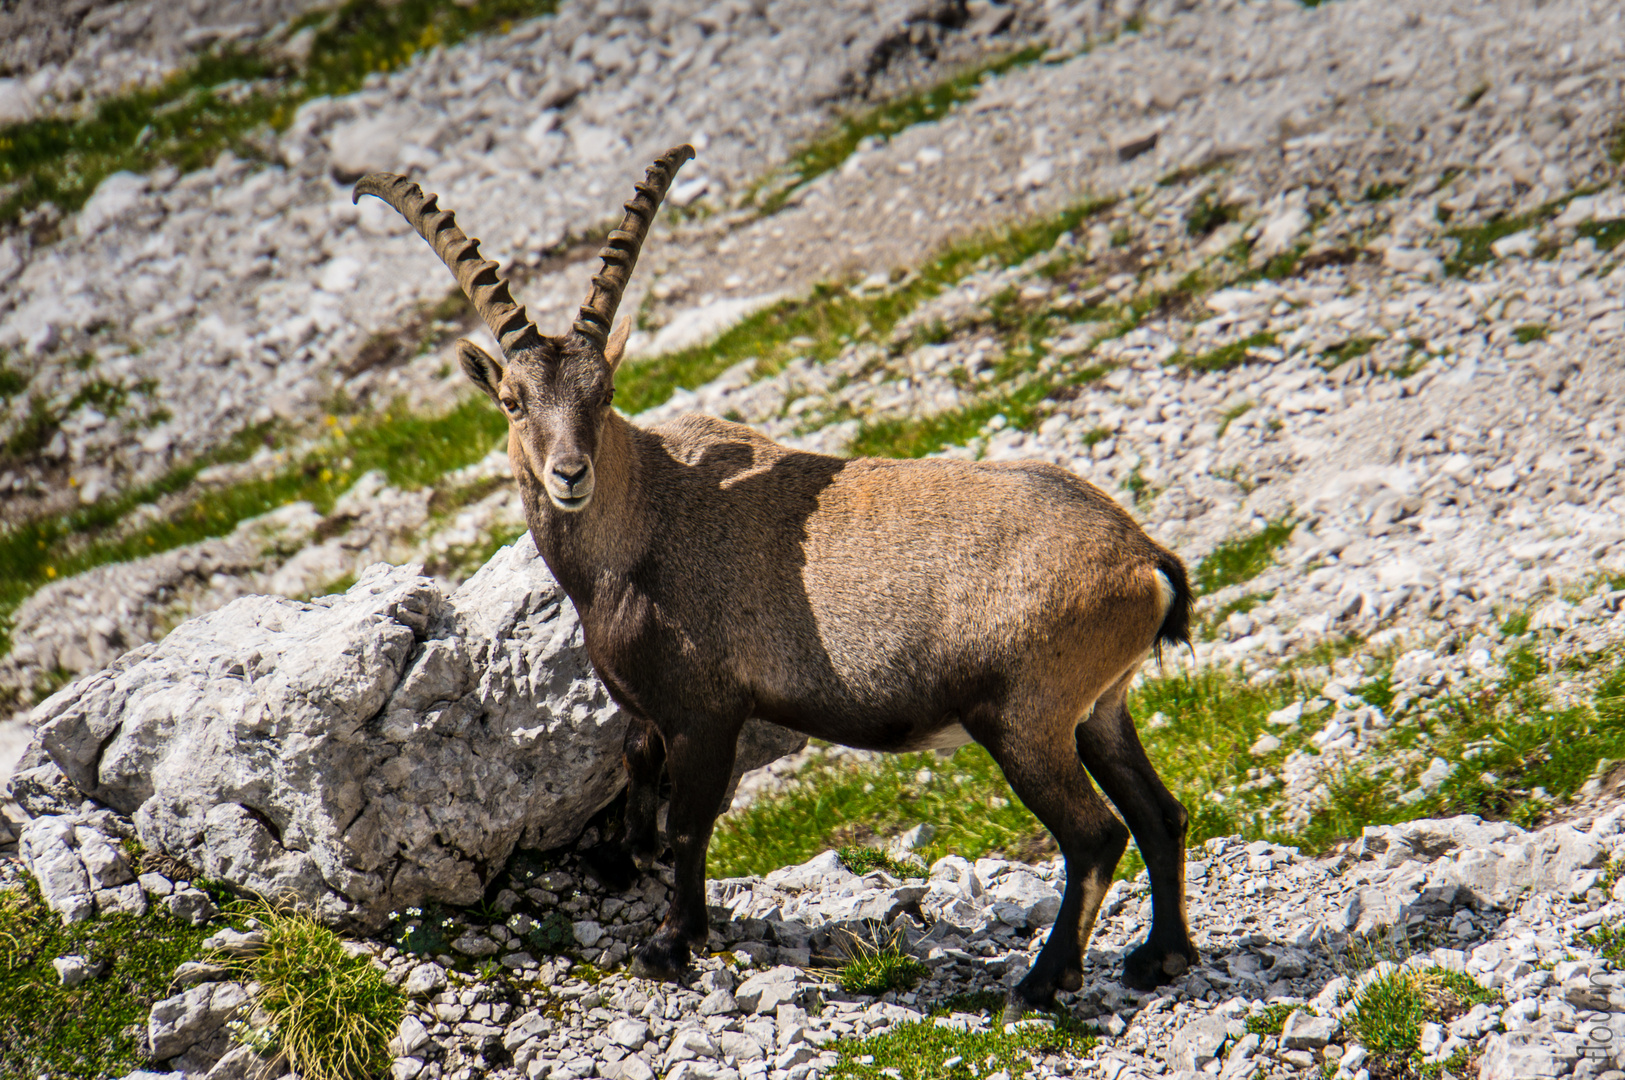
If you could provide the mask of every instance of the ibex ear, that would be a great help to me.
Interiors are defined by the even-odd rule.
[[[607,341],[604,354],[605,359],[609,366],[612,373],[616,370],[624,354],[625,347],[631,331],[631,316],[624,316],[619,323],[612,331]]]
[[[504,374],[502,365],[478,345],[468,339],[459,339],[457,343],[458,358],[464,371],[473,383],[500,405],[497,388]]]

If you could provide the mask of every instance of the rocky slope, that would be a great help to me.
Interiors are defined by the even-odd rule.
[[[1217,838],[1192,851],[1187,873],[1192,927],[1205,963],[1158,993],[1134,993],[1115,981],[1121,955],[1145,930],[1151,901],[1144,877],[1112,886],[1086,958],[1084,986],[1062,997],[1062,1020],[1040,1017],[1001,1030],[996,1003],[1036,956],[1060,902],[1061,864],[947,857],[927,868],[852,873],[833,852],[762,877],[711,881],[712,950],[681,987],[613,974],[670,894],[662,879],[604,885],[604,871],[566,854],[545,871],[517,867],[492,904],[477,913],[407,908],[384,936],[360,943],[411,1001],[390,1048],[395,1078],[568,1077],[798,1080],[832,1071],[862,1077],[954,1075],[956,1039],[992,1052],[961,1070],[976,1075],[1277,1078],[1311,1076],[1363,1079],[1431,1067],[1428,1075],[1517,1080],[1564,1076],[1617,1080],[1624,1001],[1616,941],[1602,934],[1625,914],[1616,878],[1625,809],[1593,801],[1585,814],[1534,833],[1469,816],[1369,829],[1345,854],[1317,859],[1267,842]],[[213,963],[190,962],[176,973],[176,993],[153,1006],[144,1043],[165,1071],[131,1076],[281,1076],[287,1065],[253,1052],[254,1015],[233,1036],[226,1023],[246,1017],[252,989],[231,980],[219,957],[253,955],[265,936],[222,928],[210,941]],[[96,871],[137,911],[204,924],[217,917],[212,902],[183,879],[147,872],[137,881],[105,837],[120,827],[105,811],[65,826],[82,857],[106,849]],[[1372,1052],[1372,995],[1407,980],[1472,989],[1435,997],[1414,1063]],[[886,947],[915,960],[910,990],[844,990],[835,969],[847,958]],[[42,823],[24,835],[24,858],[47,881],[50,846]],[[58,966],[84,979],[85,957],[68,956]],[[17,864],[0,860],[0,876],[19,873]],[[1442,983],[1454,971],[1471,982]]]
[[[1252,745],[1257,775],[1208,797],[1258,813],[1261,830],[1297,831],[1352,774],[1406,806],[1476,782],[1528,818],[1556,800],[1470,763],[1516,738],[1452,744],[1450,701],[1502,699],[1536,655],[1540,699],[1504,700],[1506,729],[1603,701],[1625,637],[1620,342],[1625,336],[1622,13],[1601,0],[936,4],[573,5],[500,36],[430,53],[354,95],[307,105],[261,163],[224,157],[200,173],[114,176],[61,228],[0,239],[0,345],[9,379],[5,439],[49,409],[51,438],[0,465],[0,496],[11,528],[129,496],[138,504],[106,533],[140,543],[153,525],[252,484],[327,468],[338,495],[235,516],[219,536],[41,584],[14,612],[0,679],[22,711],[0,740],[22,750],[31,699],[246,593],[317,594],[380,561],[420,560],[453,585],[522,527],[500,449],[409,482],[347,467],[346,430],[398,410],[448,411],[463,392],[445,343],[464,328],[444,270],[382,206],[351,207],[344,178],[376,166],[413,172],[507,263],[544,331],[564,326],[592,268],[590,241],[654,153],[683,138],[700,147],[626,301],[640,322],[629,379],[664,380],[664,356],[791,297],[673,376],[676,392],[643,391],[644,423],[703,409],[817,450],[1049,458],[1102,485],[1191,562],[1204,589],[1195,662],[1302,689]],[[1036,1039],[1041,1075],[1391,1076],[1358,1041],[1354,991],[1393,974],[1377,957],[1468,972],[1499,997],[1453,1003],[1422,1032],[1424,1065],[1489,1077],[1604,1076],[1625,1063],[1595,1049],[1625,1036],[1606,931],[1625,915],[1612,868],[1622,836],[1598,781],[1565,824],[1526,834],[1506,823],[1424,821],[1377,831],[1332,858],[1224,838],[1192,852],[1191,895],[1206,965],[1163,994],[1141,999],[1113,981],[1117,952],[1142,929],[1143,881],[1118,884],[1073,1010],[1104,1033],[1097,1047]],[[916,1024],[974,1034],[989,1022],[956,994],[1003,988],[1040,944],[1056,866],[939,863],[919,882],[849,874],[825,860],[761,880],[713,882],[718,948],[768,969],[746,973],[712,959],[691,989],[656,988],[538,955],[520,941],[552,911],[568,914],[579,960],[613,966],[646,929],[663,888],[604,889],[573,861],[550,884],[514,885],[505,922],[459,926],[461,947],[421,958],[383,940],[372,947],[417,1003],[396,1044],[395,1076],[811,1077],[838,1066],[849,1042]],[[840,111],[922,88],[1037,43],[893,135],[865,139],[807,184],[777,170]],[[868,917],[887,923],[932,972],[917,990],[879,1000],[842,993],[806,963]],[[273,425],[271,444],[211,466],[178,491],[130,495],[256,424]],[[184,1035],[155,1011],[153,1036],[195,1068],[223,1044],[207,1000]],[[872,1046],[845,1059],[855,1075],[896,1080]],[[794,780],[785,766],[741,785],[747,796]],[[506,966],[507,980],[464,977],[475,957]],[[158,877],[139,898],[201,895]],[[1014,1061],[976,1064],[975,1076],[1021,1070]],[[1283,1029],[1270,1002],[1302,1008]]]

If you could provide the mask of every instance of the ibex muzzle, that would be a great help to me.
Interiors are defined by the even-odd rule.
[[[891,751],[981,743],[997,761],[1015,792],[1057,838],[1068,868],[1062,906],[1044,950],[1011,995],[1010,1010],[1050,1003],[1056,990],[1081,986],[1083,946],[1132,830],[1152,878],[1154,917],[1148,939],[1125,959],[1124,981],[1146,989],[1180,974],[1197,959],[1183,911],[1186,811],[1162,784],[1140,745],[1126,702],[1129,684],[1145,659],[1163,644],[1187,643],[1191,598],[1182,562],[1150,539],[1108,495],[1074,475],[1045,463],[849,460],[791,450],[739,424],[693,415],[645,431],[612,410],[613,381],[628,327],[614,316],[656,209],[691,148],[680,145],[655,162],[601,254],[605,265],[569,334],[540,336],[495,270],[434,200],[404,178],[374,173],[356,186],[396,207],[448,264],[501,345],[505,364],[465,340],[458,348],[466,373],[509,417],[509,457],[536,545],[580,614],[589,654],[611,695],[628,712],[626,841],[645,868],[661,851],[654,816],[662,767],[673,782],[668,838],[675,855],[674,899],[663,923],[633,961],[637,973],[675,979],[709,934],[703,893],[705,854],[732,768],[739,729],[751,715],[845,745]],[[1126,830],[1091,786],[1091,775],[1121,812]]]

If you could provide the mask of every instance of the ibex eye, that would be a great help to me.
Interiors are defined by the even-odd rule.
[[[511,417],[517,419],[522,415],[523,409],[517,400],[511,399],[503,399],[502,405],[506,413]]]

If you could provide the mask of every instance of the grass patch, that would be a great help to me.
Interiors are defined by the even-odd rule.
[[[1218,635],[1218,631],[1224,624],[1229,615],[1236,613],[1245,614],[1271,599],[1275,593],[1271,592],[1246,594],[1217,607],[1203,616],[1203,640],[1214,640]]]
[[[1591,238],[1598,251],[1610,251],[1625,240],[1625,217],[1599,222],[1588,222],[1581,225],[1576,230],[1578,236]]]
[[[1531,621],[1531,613],[1525,609],[1514,612],[1503,621],[1499,629],[1502,637],[1520,636],[1528,632]]]
[[[889,101],[839,120],[831,131],[818,137],[792,156],[788,164],[757,183],[747,194],[746,203],[757,206],[764,215],[778,212],[798,188],[835,169],[850,157],[864,140],[886,141],[911,126],[942,119],[955,105],[975,98],[984,80],[1039,60],[1047,50],[1042,44],[1012,52],[963,71],[930,88]]]
[[[1075,1058],[1087,1057],[1098,1043],[1092,1028],[1060,1015],[1051,1022],[1018,1026],[1006,1033],[995,1014],[991,1031],[960,1031],[950,1027],[937,1027],[933,1020],[898,1025],[885,1034],[858,1040],[842,1040],[833,1045],[841,1059],[827,1075],[836,1080],[967,1080],[1002,1070],[1015,1077],[1027,1074],[1036,1062],[1051,1054]]]
[[[466,4],[443,0],[350,0],[333,12],[314,12],[295,21],[289,32],[312,32],[308,58],[299,66],[273,49],[224,45],[210,51],[157,87],[106,99],[81,119],[42,119],[0,127],[0,223],[13,223],[28,209],[50,202],[66,213],[80,208],[104,177],[121,170],[145,173],[166,165],[186,172],[209,164],[224,149],[249,158],[264,157],[268,133],[286,128],[303,102],[322,95],[340,96],[358,90],[368,74],[398,69],[427,48],[451,46],[478,32],[504,29],[511,21],[551,13],[557,0],[477,0]]]
[[[922,417],[892,417],[863,423],[848,449],[851,455],[899,458],[919,458],[951,446],[959,446],[982,434],[997,416],[1006,420],[999,428],[1031,429],[1039,419],[1040,407],[1060,385],[1079,385],[1105,374],[1105,368],[1089,368],[1077,379],[1056,381],[1033,380],[1014,390],[977,401],[969,405]]]
[[[1255,277],[1271,281],[1280,281],[1288,279],[1297,274],[1311,245],[1307,242],[1302,242],[1269,258],[1257,272],[1242,275],[1242,280],[1251,280]]]
[[[1186,216],[1186,232],[1190,237],[1199,238],[1207,236],[1223,225],[1238,219],[1240,215],[1239,209],[1214,198],[1212,191],[1204,191],[1193,203]]]
[[[256,1002],[272,1019],[259,1039],[282,1048],[301,1075],[312,1080],[363,1080],[386,1072],[392,1059],[386,1045],[396,1031],[404,1011],[404,1002],[368,957],[347,955],[342,938],[306,915],[259,903],[241,909],[256,919],[267,940],[263,951],[251,958],[216,957],[245,980],[257,981],[261,988]]]
[[[1447,1022],[1465,1013],[1474,1004],[1499,1000],[1499,995],[1486,989],[1465,974],[1437,968],[1400,970],[1373,980],[1357,997],[1346,1023],[1351,1035],[1387,1068],[1387,1075],[1404,1076],[1417,1075],[1423,1067],[1419,1049],[1422,1026],[1429,1022]]]
[[[1497,217],[1480,225],[1447,230],[1446,236],[1456,241],[1458,250],[1445,261],[1445,272],[1451,276],[1463,276],[1472,269],[1496,258],[1493,247],[1496,241],[1537,226],[1555,214],[1566,199],[1521,215]]]
[[[1324,351],[1317,361],[1318,366],[1328,371],[1334,370],[1344,364],[1367,354],[1378,344],[1381,339],[1369,337],[1355,337]]]
[[[664,403],[676,389],[698,387],[743,360],[754,360],[758,377],[778,373],[793,358],[804,356],[821,363],[834,359],[846,345],[858,339],[886,340],[900,321],[921,304],[982,266],[1013,266],[1052,248],[1060,236],[1113,205],[1112,200],[1086,200],[1051,216],[1002,228],[950,245],[897,285],[876,295],[862,295],[837,285],[819,284],[804,298],[782,301],[741,320],[710,343],[626,364],[616,375],[617,404],[628,416]]]
[[[895,935],[887,940],[868,940],[859,934],[848,931],[842,947],[848,958],[838,972],[837,979],[843,990],[852,993],[875,995],[912,989],[930,970],[917,960],[901,952]]]
[[[1248,362],[1251,350],[1272,346],[1277,342],[1277,334],[1267,331],[1254,334],[1242,340],[1218,347],[1204,354],[1193,357],[1177,352],[1165,362],[1170,365],[1201,372],[1219,372],[1232,370]]]
[[[1528,324],[1519,326],[1514,329],[1514,337],[1518,344],[1527,344],[1546,339],[1550,328],[1544,324]]]
[[[1253,578],[1274,563],[1276,552],[1288,542],[1297,524],[1290,519],[1282,518],[1270,523],[1256,533],[1222,542],[1198,563],[1192,578],[1197,594],[1204,595]]]
[[[1397,1057],[1406,1062],[1416,1051],[1427,1012],[1427,1003],[1418,980],[1403,971],[1373,981],[1357,997],[1352,1014],[1347,1022],[1351,1035],[1372,1054],[1379,1057]]]
[[[946,762],[929,752],[889,755],[870,765],[819,762],[802,772],[799,786],[753,803],[746,811],[719,819],[709,853],[709,876],[721,878],[765,873],[783,866],[801,863],[826,850],[856,847],[873,838],[897,835],[918,824],[929,823],[937,829],[933,840],[918,851],[928,863],[948,853],[983,854],[996,850],[1040,852],[1048,836],[1035,818],[1015,799],[996,764],[981,746],[968,746]]]
[[[55,1080],[93,1080],[122,1075],[146,1064],[138,1053],[151,1004],[168,995],[173,969],[196,956],[201,942],[213,930],[189,925],[158,911],[145,916],[101,916],[66,928],[45,906],[31,878],[24,887],[0,891],[0,1041],[6,1076],[50,1076]],[[61,986],[51,960],[72,953],[106,965],[102,974],[72,989]]]
[[[1259,1012],[1248,1016],[1246,1020],[1246,1028],[1249,1033],[1263,1037],[1280,1035],[1288,1018],[1303,1007],[1296,1005],[1278,1004],[1267,1006]]]
[[[1528,827],[1536,825],[1555,803],[1572,796],[1590,778],[1599,759],[1625,759],[1625,660],[1613,656],[1588,702],[1557,706],[1541,682],[1547,667],[1532,648],[1523,647],[1503,659],[1504,675],[1492,684],[1466,686],[1397,717],[1384,745],[1385,756],[1410,749],[1418,759],[1416,771],[1434,756],[1454,765],[1453,771],[1434,792],[1403,801],[1397,797],[1410,780],[1355,770],[1331,779],[1330,794],[1302,835],[1311,848],[1358,832],[1365,825],[1391,824],[1416,818],[1471,813]]]
[[[1583,940],[1616,966],[1625,965],[1625,929],[1619,925],[1606,923],[1599,926]]]
[[[882,870],[900,879],[923,876],[920,866],[901,863],[877,848],[855,845],[845,845],[837,851],[838,860],[851,872],[862,875],[877,869]]]
[[[538,950],[541,955],[560,955],[573,952],[577,945],[571,920],[563,913],[555,911],[546,914],[525,936],[526,942]]]
[[[1165,188],[1182,185],[1224,167],[1225,159],[1221,156],[1216,156],[1198,165],[1181,167],[1159,178],[1156,183],[1158,187]]]
[[[1232,423],[1254,408],[1254,403],[1248,401],[1239,404],[1227,410],[1222,414],[1216,438],[1222,438]]]

